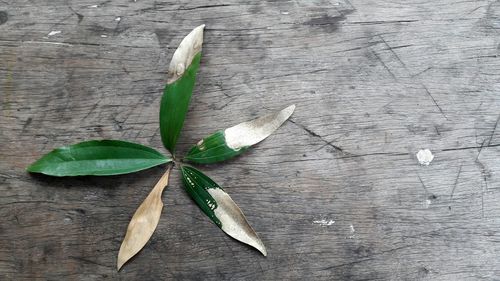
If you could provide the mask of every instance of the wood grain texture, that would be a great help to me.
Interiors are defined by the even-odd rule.
[[[0,5],[0,243],[0,274],[2,280],[498,280],[500,273],[500,60],[500,2],[481,0],[366,1],[356,0],[322,1],[165,1],[137,0],[123,1],[1,0]],[[219,183],[242,209],[268,249],[268,258],[226,236],[202,214],[182,189],[178,170],[174,170],[163,199],[165,206],[157,229],[147,246],[119,274],[115,267],[119,245],[132,215],[166,167],[160,167],[126,176],[58,178],[26,174],[24,167],[55,147],[89,139],[114,138],[161,148],[158,123],[159,103],[170,58],[181,39],[194,27],[206,23],[204,53],[193,98],[177,150],[182,152],[206,135],[292,104],[298,105],[294,114],[276,133],[240,157],[220,165],[200,167],[202,171]],[[419,166],[414,154],[421,148],[430,148],[436,157],[430,166]]]

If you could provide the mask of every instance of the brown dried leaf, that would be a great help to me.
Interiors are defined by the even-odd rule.
[[[161,199],[161,196],[164,189],[168,184],[168,182],[171,166],[169,166],[164,174],[149,194],[136,211],[128,226],[126,234],[119,251],[117,263],[117,270],[119,270],[126,262],[140,251],[148,241],[152,235],[158,224],[163,206]]]

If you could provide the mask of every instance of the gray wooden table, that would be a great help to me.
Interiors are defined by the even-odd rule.
[[[169,1],[133,0],[123,1],[1,0],[0,5],[0,280],[429,280],[500,280],[500,59],[500,1],[471,0],[373,1],[352,0],[326,1]],[[24,170],[27,165],[55,147],[90,139],[122,139],[162,148],[158,128],[159,103],[169,60],[182,37],[202,22],[206,25],[204,50],[197,84],[179,146],[181,152],[209,133],[295,103],[298,107],[290,120],[272,136],[246,154],[225,164],[201,167],[229,193],[240,206],[268,248],[268,258],[225,235],[199,211],[183,189],[176,170],[163,196],[165,206],[158,228],[144,250],[118,273],[115,268],[117,252],[132,214],[162,174],[164,166],[125,176],[62,178],[31,175]],[[415,155],[420,149],[430,149],[435,157],[430,166],[420,166]]]

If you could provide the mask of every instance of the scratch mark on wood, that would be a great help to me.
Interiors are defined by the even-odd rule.
[[[492,140],[495,133],[500,120],[500,114],[497,118],[497,119],[494,126],[491,134],[488,141],[488,146],[490,145]]]
[[[454,148],[446,148],[441,150],[444,151],[454,151],[463,150],[476,149],[476,150],[481,148],[481,146],[469,146],[471,147]],[[500,144],[494,144],[492,145],[486,145],[482,147],[499,147],[500,145]]]
[[[425,192],[425,196],[427,197],[428,191],[420,176],[420,175],[417,174],[417,176]]]
[[[441,136],[441,134],[439,130],[438,126],[434,125],[435,130],[438,136]]]
[[[452,200],[454,193],[458,183],[461,172],[462,167],[462,163],[459,167],[458,172],[456,176],[455,180],[450,196],[450,201]]]
[[[83,120],[85,120],[97,107],[99,103],[99,101],[95,103],[92,107],[82,119]]]
[[[483,177],[484,181],[485,187],[482,186],[484,185],[481,185],[481,217],[484,218],[484,196],[485,188],[486,186],[486,191],[487,189],[487,182],[486,175],[483,174]]]
[[[408,153],[404,152],[374,152],[376,153],[357,154],[348,153],[350,154],[346,156],[339,157],[339,159],[354,158],[364,157],[369,156],[401,156],[408,155]]]
[[[402,23],[411,23],[418,22],[418,20],[388,20],[386,21],[364,21],[352,22],[347,22],[350,24],[371,25],[383,24]]]
[[[483,150],[483,146],[484,147],[491,147],[491,140],[492,140],[497,128],[498,124],[500,120],[500,114],[497,119],[490,135],[488,140],[488,144],[485,146],[484,144],[486,141],[486,139],[484,139],[479,149],[479,151],[476,157],[475,161],[477,162],[482,150]]]
[[[343,50],[337,51],[332,52],[332,54],[339,53],[343,53],[351,51],[354,51],[364,49],[373,46],[382,42],[383,41],[374,41],[372,42],[368,42],[366,45],[362,46],[355,47]]]
[[[150,144],[152,142],[155,137],[156,137],[159,132],[160,129],[159,126],[151,136],[149,140]]]
[[[397,81],[398,80],[394,73],[391,70],[382,59],[376,52],[372,51],[372,54],[381,62],[383,66],[390,74],[393,78],[393,79]]]
[[[483,148],[486,141],[486,139],[483,139],[482,143],[481,144],[477,155],[475,159],[476,163],[477,162],[481,152]]]
[[[404,63],[394,50],[386,41],[381,34],[379,37],[382,41],[388,48],[390,51],[402,65],[407,72],[408,70],[405,63]]]
[[[111,268],[112,268],[112,266],[101,264],[92,260],[86,258],[73,256],[68,256],[68,258],[87,263],[104,267]]]
[[[213,5],[203,5],[195,7],[190,7],[186,8],[182,7],[178,9],[180,10],[187,11],[191,10],[202,9],[214,8],[221,7],[227,7],[232,5],[226,4],[215,4]]]
[[[84,16],[76,11],[70,6],[67,7],[70,9],[72,13],[76,15],[78,19],[78,23],[81,23],[84,18]]]
[[[24,132],[26,128],[30,125],[33,119],[31,118],[33,117],[29,117],[26,121],[25,124],[24,124],[21,132]]]
[[[468,15],[472,13],[481,8],[486,7],[484,6],[479,6],[473,9],[467,13]]]
[[[408,44],[410,45],[402,45],[391,47],[389,48],[393,50],[396,49],[406,48],[408,47],[415,46],[412,44]]]
[[[420,75],[428,71],[429,70],[433,69],[433,67],[427,67],[427,68],[421,71],[416,73],[416,74],[411,75],[412,78]]]
[[[329,146],[337,150],[342,151],[344,151],[341,148],[333,144],[335,142],[339,139],[337,138],[331,141],[327,142],[317,149],[314,151],[319,151],[325,147],[325,146]]]
[[[303,125],[296,122],[291,119],[289,119],[289,121],[305,131],[310,135],[314,137],[318,138],[326,144],[324,145],[327,145],[341,152],[343,152],[343,149],[337,146],[326,140],[320,135],[313,131],[309,129]]]
[[[429,231],[421,232],[414,235],[403,235],[403,239],[405,240],[407,239],[416,238],[421,239],[422,237],[435,236],[444,236],[446,235],[442,232],[449,229],[453,229],[456,227],[448,226],[446,227],[444,227],[437,229]]]
[[[436,107],[438,108],[439,112],[443,115],[446,120],[448,120],[447,116],[446,115],[443,111],[441,107],[439,106],[437,102],[432,95],[426,86],[422,84],[422,85],[424,89],[428,95],[432,100]]]
[[[322,270],[331,270],[331,269],[343,267],[364,262],[369,261],[373,259],[373,257],[393,252],[412,247],[415,245],[403,245],[405,246],[398,247],[391,249],[383,251],[378,252],[367,256],[366,258],[358,260],[351,262],[335,265],[331,266],[321,269]]]

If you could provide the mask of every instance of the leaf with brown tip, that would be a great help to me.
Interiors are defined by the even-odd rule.
[[[173,154],[174,154],[176,144],[181,132],[188,109],[195,83],[197,72],[200,64],[204,25],[200,25],[194,29],[184,38],[175,52],[170,63],[167,83],[160,104],[160,132],[162,141],[165,147]]]
[[[279,111],[257,118],[217,132],[201,140],[194,146],[190,150],[184,159],[193,163],[206,164],[216,163],[230,159],[245,152],[252,146],[260,142],[269,136],[283,124],[292,114],[296,105],[291,105]]]
[[[253,247],[259,251],[265,256],[267,256],[267,251],[263,243],[253,228],[252,228],[241,210],[226,192],[216,183],[212,179],[193,167],[187,166],[181,166],[181,170],[186,191],[193,199],[205,214],[219,227],[228,235],[237,240]]]
[[[158,224],[163,206],[163,203],[161,199],[162,193],[164,189],[168,184],[168,182],[171,166],[169,166],[164,174],[149,194],[136,211],[128,226],[126,234],[119,251],[117,263],[117,270],[119,270],[126,262],[140,251],[149,240]]]

